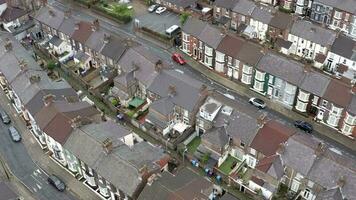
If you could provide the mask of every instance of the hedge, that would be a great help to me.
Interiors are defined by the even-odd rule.
[[[122,23],[128,23],[132,20],[132,16],[128,15],[123,15],[115,13],[109,11],[104,7],[100,5],[95,5],[91,7],[96,10],[113,18],[113,19],[118,21]]]

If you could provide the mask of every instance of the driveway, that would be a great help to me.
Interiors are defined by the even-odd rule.
[[[179,15],[175,13],[168,11],[165,12],[159,15],[159,14],[154,13],[150,13],[146,11],[146,13],[140,16],[136,16],[136,19],[139,20],[139,26],[141,27],[145,27],[152,30],[153,31],[163,34],[165,34],[166,29],[167,29],[173,25],[177,25],[180,26],[180,24]]]

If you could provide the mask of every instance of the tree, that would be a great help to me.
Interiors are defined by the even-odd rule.
[[[56,63],[52,60],[48,61],[47,65],[47,69],[51,71],[56,67]]]
[[[184,25],[185,21],[186,22],[190,15],[191,14],[187,12],[183,12],[180,16],[180,21],[181,25]]]
[[[152,0],[144,0],[145,4],[149,6],[153,4],[155,2]]]

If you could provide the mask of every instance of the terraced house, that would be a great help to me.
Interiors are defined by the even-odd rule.
[[[275,101],[280,103],[285,106],[291,108],[293,107],[297,89],[300,83],[304,76],[304,66],[296,61],[293,61],[274,53],[268,53],[263,56],[257,65],[256,70],[254,74],[253,83],[252,89],[255,91],[268,97]]]
[[[310,16],[311,20],[315,21],[315,22],[327,25],[330,29],[339,30],[343,32],[350,37],[355,38],[356,36],[356,12],[355,8],[356,6],[356,2],[352,0],[332,1],[321,0],[313,1],[311,8],[311,12]]]

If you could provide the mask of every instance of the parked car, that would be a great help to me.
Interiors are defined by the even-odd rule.
[[[294,125],[295,127],[300,129],[308,133],[312,133],[313,129],[313,127],[310,123],[300,120],[298,120],[294,122]]]
[[[261,109],[264,109],[266,107],[266,103],[261,99],[253,97],[254,98],[250,98],[249,101],[249,103]]]
[[[164,13],[167,9],[166,7],[158,7],[155,12],[157,13],[155,14],[160,14]]]
[[[63,191],[66,189],[66,186],[64,182],[55,175],[52,175],[47,178],[49,179],[47,179],[50,184],[54,186],[57,190],[62,192]]]
[[[148,12],[152,13],[153,12],[160,6],[158,4],[154,4],[152,5],[148,8]]]
[[[0,117],[2,121],[4,124],[8,124],[11,123],[11,120],[9,116],[4,110],[0,110]]]
[[[20,142],[22,138],[20,134],[14,126],[11,126],[8,128],[9,134],[11,138],[14,142]]]
[[[181,65],[187,64],[186,63],[186,62],[183,58],[179,53],[173,53],[172,56],[172,60]]]

